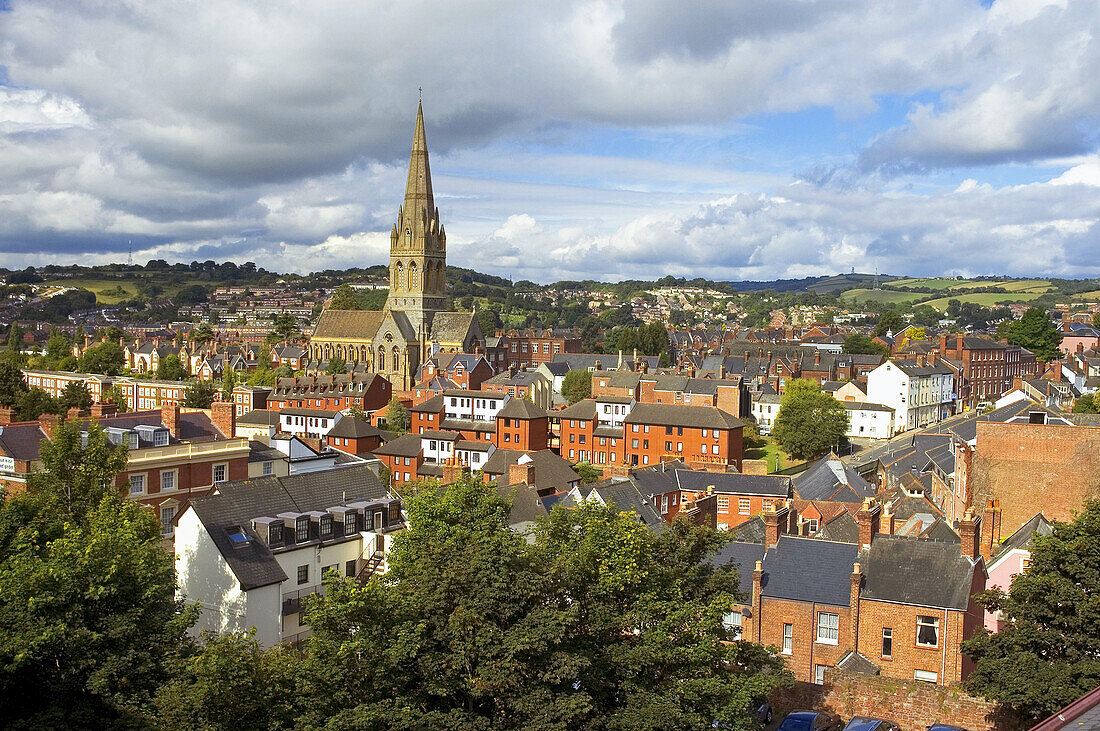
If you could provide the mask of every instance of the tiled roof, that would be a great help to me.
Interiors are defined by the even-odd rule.
[[[768,550],[764,558],[763,596],[839,606],[849,606],[851,588],[850,577],[857,558],[857,546],[850,544],[787,536],[780,536],[776,546]]]
[[[371,340],[375,337],[383,319],[383,311],[359,310],[337,310],[325,309],[320,315],[312,335],[313,339],[364,339]]]
[[[496,417],[527,419],[544,418],[548,416],[548,412],[535,404],[520,398],[511,398],[498,413]]]
[[[734,473],[716,473],[687,470],[676,470],[674,474],[680,490],[706,493],[710,487],[717,493],[725,493],[768,496],[785,498],[790,496],[792,489],[791,477],[771,475],[749,475]]]
[[[721,566],[732,565],[738,572],[738,588],[743,600],[747,602],[752,600],[752,576],[757,561],[761,561],[764,556],[764,548],[763,543],[735,541],[728,543],[707,559],[713,566]]]
[[[959,545],[940,541],[899,536],[878,535],[874,538],[870,548],[862,552],[858,559],[865,575],[862,598],[939,608],[965,609],[968,604],[974,567],[968,559],[961,555]]]

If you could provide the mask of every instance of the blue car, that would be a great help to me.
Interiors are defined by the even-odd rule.
[[[840,717],[833,713],[825,711],[796,711],[787,715],[777,731],[841,731],[843,723]]]
[[[844,727],[844,731],[899,731],[898,726],[890,721],[869,717],[855,717]]]

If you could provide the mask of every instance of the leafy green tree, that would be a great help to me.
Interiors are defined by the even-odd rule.
[[[156,374],[156,379],[167,380],[183,380],[187,375],[182,362],[178,355],[174,354],[167,354],[159,359]]]
[[[491,308],[484,308],[477,311],[477,316],[482,333],[486,335],[491,335],[498,329],[503,328],[503,321],[501,320],[499,312]]]
[[[106,498],[118,494],[119,490],[115,485],[115,475],[123,471],[127,464],[127,446],[111,443],[102,427],[96,422],[88,423],[86,443],[79,422],[64,422],[55,427],[51,440],[44,440],[40,449],[43,471],[32,474],[28,485],[32,491],[56,496],[62,514],[79,521]]]
[[[25,382],[20,368],[10,363],[0,361],[0,406],[14,407],[17,403],[20,396],[27,392],[28,388]]]
[[[342,284],[336,288],[330,303],[329,308],[335,310],[357,310],[361,309],[360,301],[354,289],[348,284]]]
[[[59,413],[61,409],[59,402],[47,392],[37,387],[32,387],[19,395],[16,400],[17,419],[21,421],[30,421],[37,420],[43,413]]]
[[[404,434],[408,431],[410,423],[410,412],[398,399],[394,398],[388,404],[386,416],[386,422],[388,430],[400,435]]]
[[[873,331],[873,335],[877,337],[886,335],[888,333],[896,334],[906,326],[904,321],[895,309],[887,309],[880,318]]]
[[[592,377],[591,372],[584,370],[569,370],[563,379],[562,386],[562,395],[570,404],[574,404],[580,401],[591,397],[591,389]]]
[[[261,366],[249,373],[246,380],[247,384],[252,386],[271,387],[275,385],[277,377],[275,371],[266,366]]]
[[[8,350],[18,352],[22,351],[23,344],[22,340],[24,332],[21,326],[16,322],[12,322],[8,332],[7,345]]]
[[[87,388],[86,384],[82,381],[70,381],[66,386],[59,400],[60,411],[67,412],[70,408],[87,409],[92,405],[92,398]]]
[[[975,661],[975,668],[964,683],[967,689],[1011,708],[1026,718],[1037,720],[1046,717],[1100,684],[1100,548],[1100,501],[1091,500],[1071,523],[1054,523],[1052,535],[1033,538],[1030,567],[1014,579],[1008,591],[992,590],[978,596],[987,609],[1001,612],[1003,627],[999,633],[982,632],[963,643],[963,651]]]
[[[1093,313],[1091,320],[1093,327],[1100,328],[1100,311]]]
[[[236,372],[228,368],[224,368],[222,377],[220,391],[222,401],[232,402],[233,398],[233,390],[237,384]]]
[[[1048,361],[1061,357],[1059,346],[1063,337],[1061,332],[1050,319],[1044,310],[1032,307],[1027,310],[1020,320],[1004,320],[997,328],[998,335],[1003,338],[1007,338],[1010,343],[1021,346],[1035,353],[1037,358]]]
[[[282,342],[294,339],[301,335],[301,330],[297,318],[288,313],[279,313],[274,316],[273,321],[272,330],[268,337],[268,343],[271,344]]]
[[[184,390],[183,406],[193,408],[209,409],[213,401],[218,389],[213,381],[197,381],[189,386]]]
[[[849,420],[847,411],[842,404],[829,394],[823,393],[817,383],[803,379],[794,379],[788,382],[780,404],[780,410],[775,420],[772,431],[773,436],[785,452],[798,459],[809,459],[824,453],[846,441],[845,434],[848,428]]]
[[[1095,394],[1084,394],[1074,402],[1073,413],[1096,413],[1100,412],[1096,401]]]
[[[338,355],[333,355],[328,361],[324,372],[329,375],[345,373],[347,370],[347,365],[343,358]]]
[[[78,361],[78,369],[82,372],[117,376],[122,373],[125,362],[125,355],[123,349],[116,341],[108,340],[91,346],[83,351]]]
[[[118,413],[124,413],[129,410],[125,396],[121,388],[118,384],[114,384],[103,393],[102,400],[105,402],[109,401],[117,407]]]
[[[57,328],[51,328],[50,334],[47,340],[44,364],[47,368],[56,369],[62,368],[66,363],[72,359],[72,342],[66,334]]]
[[[200,346],[215,340],[215,333],[212,326],[206,323],[203,323],[191,331],[190,339],[196,346]]]
[[[888,351],[883,345],[874,341],[871,337],[857,333],[853,333],[845,338],[842,348],[843,352],[849,354],[885,355]]]
[[[575,510],[556,509],[534,532],[534,544],[508,528],[509,505],[492,486],[468,476],[445,488],[426,485],[406,503],[411,529],[396,536],[389,557],[389,572],[360,586],[347,578],[329,578],[327,594],[310,603],[306,618],[314,632],[302,676],[301,725],[309,727],[480,729],[701,729],[716,721],[736,730],[756,727],[746,713],[750,698],[792,681],[776,657],[752,642],[725,643],[721,618],[737,595],[737,572],[704,561],[722,542],[717,532],[679,522],[657,537],[629,514],[620,514],[612,507],[585,505]]]
[[[163,728],[205,730],[210,729],[269,730],[294,728],[298,697],[296,685],[300,664],[296,651],[281,645],[264,650],[254,638],[254,634],[230,633],[222,636],[203,634],[204,645],[195,654],[177,659],[171,667],[172,680],[158,691],[155,700],[158,721]]]
[[[582,484],[590,484],[598,482],[602,480],[604,475],[602,470],[592,465],[588,462],[581,462],[573,465],[573,469],[581,478]]]

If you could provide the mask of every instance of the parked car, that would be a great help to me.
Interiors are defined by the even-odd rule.
[[[844,731],[899,731],[899,727],[894,723],[890,721],[871,717],[853,717],[844,728]]]
[[[958,726],[946,724],[937,723],[927,727],[927,731],[968,731],[967,729]]]
[[[843,724],[842,719],[836,714],[826,711],[795,711],[787,715],[779,727],[778,731],[841,731]]]
[[[751,715],[760,722],[764,724],[770,724],[773,719],[773,710],[767,697],[765,696],[759,696],[752,699],[750,706]]]

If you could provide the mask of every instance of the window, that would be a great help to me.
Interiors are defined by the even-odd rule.
[[[145,474],[130,474],[130,487],[129,491],[131,495],[137,494],[141,494],[145,492]]]
[[[160,507],[160,509],[160,519],[162,526],[162,533],[166,535],[173,533],[173,527],[172,523],[176,512],[175,506]]]
[[[269,476],[273,475],[274,471],[273,465],[273,461],[266,461],[262,463],[262,476]]]
[[[162,492],[174,490],[176,489],[176,471],[168,470],[166,471],[162,471],[160,475],[160,488]]]
[[[349,511],[344,514],[344,535],[348,536],[356,532],[356,513]]]
[[[919,670],[914,670],[914,680],[924,681],[932,683],[936,683],[938,679],[937,673],[929,671]]]
[[[216,484],[224,482],[227,480],[227,464],[219,464],[214,466],[213,471],[213,483]]]
[[[309,517],[301,517],[296,520],[295,529],[295,538],[296,542],[300,543],[308,541],[309,537]]]
[[[916,644],[919,646],[934,647],[938,647],[938,638],[939,618],[928,616],[917,616],[917,631]]]
[[[827,666],[823,665],[815,665],[814,672],[814,683],[819,685],[824,684],[824,680],[825,670]]]
[[[782,630],[782,654],[792,654],[793,648],[793,624],[784,622]]]
[[[818,616],[817,637],[816,642],[826,644],[838,644],[838,639],[839,615],[834,613],[819,612]]]
[[[637,439],[632,439],[632,448],[638,448],[639,444],[639,440]]]
[[[297,567],[297,583],[300,585],[308,583],[309,579],[309,564],[305,565],[301,565]]]
[[[723,626],[731,638],[738,638],[741,636],[742,620],[742,613],[739,611],[733,611],[724,615],[723,620]]]
[[[729,496],[717,496],[717,510],[720,512],[728,512],[729,508]]]
[[[750,514],[750,499],[746,497],[741,497],[738,502],[739,514],[746,515]]]
[[[669,508],[669,499],[667,495],[662,497],[662,508],[661,513],[667,513]]]
[[[882,639],[881,656],[884,658],[888,658],[892,657],[892,628],[884,627],[882,630]]]
[[[345,575],[348,577],[354,577],[356,574],[356,560],[348,560],[345,565]],[[348,515],[354,515],[349,513]]]
[[[818,528],[818,519],[807,519],[806,523],[807,523],[808,534],[811,535],[817,532]]]
[[[331,515],[324,515],[320,517],[319,525],[320,535],[324,538],[330,538],[333,534],[333,520]]]
[[[701,454],[707,454],[708,449],[708,445],[702,443],[701,448]]]
[[[283,524],[274,523],[269,526],[268,533],[268,541],[269,545],[278,545],[284,543]]]

